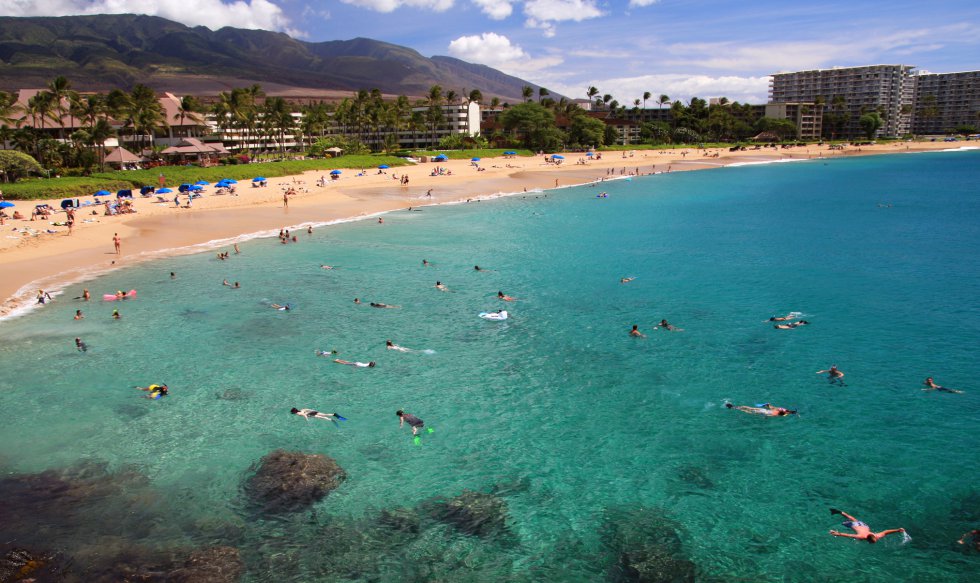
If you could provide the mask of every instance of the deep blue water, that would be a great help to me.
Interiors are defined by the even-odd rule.
[[[954,541],[980,523],[977,459],[980,361],[980,153],[950,152],[726,168],[605,183],[606,200],[592,186],[387,215],[384,226],[368,221],[319,229],[292,245],[264,238],[241,244],[242,254],[220,263],[211,252],[157,261],[85,282],[94,295],[135,288],[139,298],[121,303],[72,301],[81,284],[30,315],[0,323],[0,470],[9,477],[94,463],[112,486],[94,493],[78,512],[38,516],[33,527],[0,521],[0,541],[63,550],[84,566],[128,552],[142,561],[173,550],[224,544],[240,549],[248,581],[415,580],[504,581],[609,579],[618,556],[608,531],[643,508],[670,518],[683,545],[671,551],[697,564],[698,580],[741,581],[968,581],[980,575],[980,560]],[[346,469],[348,480],[310,510],[273,517],[255,516],[241,488],[255,462],[275,448],[327,454]],[[480,538],[425,517],[431,498],[457,496],[465,489],[494,493],[506,503],[507,536]],[[912,542],[890,537],[876,545],[830,537],[827,531],[840,525],[827,508],[842,508],[878,529],[906,527]],[[414,508],[424,519],[411,533],[378,534],[378,513],[393,508]],[[724,409],[725,400],[738,404],[770,403],[800,410],[798,417],[770,419]],[[415,444],[393,414],[398,408],[416,414],[435,430]],[[293,406],[340,412],[348,422],[305,421],[287,412]],[[315,349],[336,349],[342,359],[378,362],[374,369],[353,369],[314,355]],[[798,311],[811,325],[775,331],[768,317]],[[147,401],[132,386],[168,382],[171,397]],[[833,363],[847,374],[842,388],[813,373]],[[484,322],[476,313],[506,307],[512,315],[507,322]],[[965,394],[921,392],[926,376]],[[386,311],[352,303],[354,298],[402,306]],[[384,340],[431,353],[385,351]],[[498,289],[520,299],[508,305],[495,299]],[[91,347],[84,355],[73,348],[76,335]],[[683,331],[653,329],[664,318]],[[293,304],[290,313],[268,308],[272,302]],[[221,286],[221,280],[241,281],[240,291]],[[648,337],[628,336],[633,323]]]

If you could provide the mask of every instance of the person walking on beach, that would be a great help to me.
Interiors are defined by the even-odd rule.
[[[848,519],[842,523],[842,525],[853,530],[856,534],[842,533],[831,529],[829,533],[833,536],[852,538],[866,541],[872,544],[888,535],[901,532],[905,533],[905,528],[890,529],[878,532],[872,532],[869,526],[845,512],[835,509],[829,509],[832,515],[839,514]]]
[[[119,233],[114,233],[113,242],[115,250],[115,254],[120,255],[121,253],[121,239],[118,234]]]
[[[416,416],[405,412],[399,409],[396,413],[400,420],[399,425],[400,430],[406,422],[412,427],[412,432],[413,436],[417,434],[420,429],[424,427],[424,422]]]
[[[288,208],[288,193],[284,193],[283,198],[284,208]]]

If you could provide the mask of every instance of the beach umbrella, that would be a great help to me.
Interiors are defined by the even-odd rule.
[[[189,190],[194,191],[199,191],[203,190],[203,186],[195,184],[190,187]]]
[[[378,166],[379,169],[386,169],[390,168],[390,166],[386,164],[383,164]]]
[[[227,184],[236,184],[239,182],[238,181],[233,179],[229,179],[225,178],[227,179],[222,179],[221,182]]]
[[[333,170],[329,173],[332,175],[340,175],[342,172],[339,170]]]
[[[560,155],[553,155],[552,158],[555,159],[564,159],[564,156]]]
[[[515,151],[506,151],[502,154],[505,155],[517,155],[517,152]]]
[[[207,181],[203,180],[198,180],[200,181],[195,182],[195,185],[205,186],[211,184]]]
[[[260,176],[252,179],[252,182],[262,182],[266,181],[266,178],[261,176]]]
[[[0,203],[0,208],[8,208],[16,206],[14,204],[7,201],[3,201],[1,202]]]
[[[479,157],[474,157],[470,159],[472,160],[470,161],[477,162],[481,160]]]
[[[99,190],[101,191],[96,192],[93,196],[97,197],[102,196],[107,196],[112,194],[108,191],[104,190]]]
[[[157,194],[163,194],[172,193],[173,191],[172,189],[168,188],[163,188],[156,191]]]
[[[587,156],[592,157],[594,154],[594,152],[590,152],[592,151],[586,153]]]

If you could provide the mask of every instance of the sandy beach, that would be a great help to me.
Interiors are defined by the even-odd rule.
[[[780,149],[767,148],[734,152],[725,149],[639,150],[631,153],[603,152],[601,160],[589,160],[581,153],[566,153],[563,165],[546,164],[545,157],[482,159],[479,170],[467,159],[389,169],[382,175],[375,169],[366,169],[361,177],[356,170],[345,170],[339,179],[317,187],[317,182],[327,173],[312,171],[296,176],[269,179],[267,188],[256,188],[244,182],[238,185],[237,195],[216,196],[212,186],[188,208],[175,208],[170,194],[165,202],[156,202],[156,197],[135,199],[136,214],[103,217],[102,205],[77,210],[74,232],[69,236],[66,228],[49,224],[64,221],[65,215],[60,210],[47,221],[5,220],[0,241],[0,267],[5,275],[0,282],[1,316],[33,303],[38,288],[56,295],[70,286],[102,272],[165,256],[199,251],[206,245],[228,250],[237,236],[358,218],[414,206],[446,203],[533,190],[569,186],[625,176],[716,168],[733,164],[762,163],[788,159],[812,159],[950,149],[951,144],[939,142],[905,142],[832,150],[814,145]],[[60,202],[50,201],[16,201],[17,209],[27,216],[35,204]],[[113,236],[117,232],[121,239],[121,254],[114,253]],[[296,191],[285,207],[282,196],[290,187]],[[432,176],[431,171],[439,165],[452,174]],[[409,184],[403,187],[392,176],[409,175]],[[41,233],[34,236],[19,233],[25,227]]]

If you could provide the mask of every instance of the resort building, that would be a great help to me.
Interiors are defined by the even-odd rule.
[[[935,74],[923,73],[916,76],[915,103],[912,128],[916,135],[941,135],[953,133],[958,128],[980,126],[980,71]]]
[[[886,137],[898,137],[910,134],[916,77],[911,73],[915,66],[903,65],[873,65],[860,67],[838,68],[773,74],[770,81],[769,103],[806,103],[823,104],[824,135],[831,137],[859,137],[864,135],[859,122],[860,116],[872,112],[879,112],[883,122],[875,135]]]
[[[817,106],[812,102],[804,103],[770,103],[765,105],[764,116],[768,118],[785,119],[793,122],[797,129],[796,138],[800,140],[819,140],[822,134],[823,108]]]

